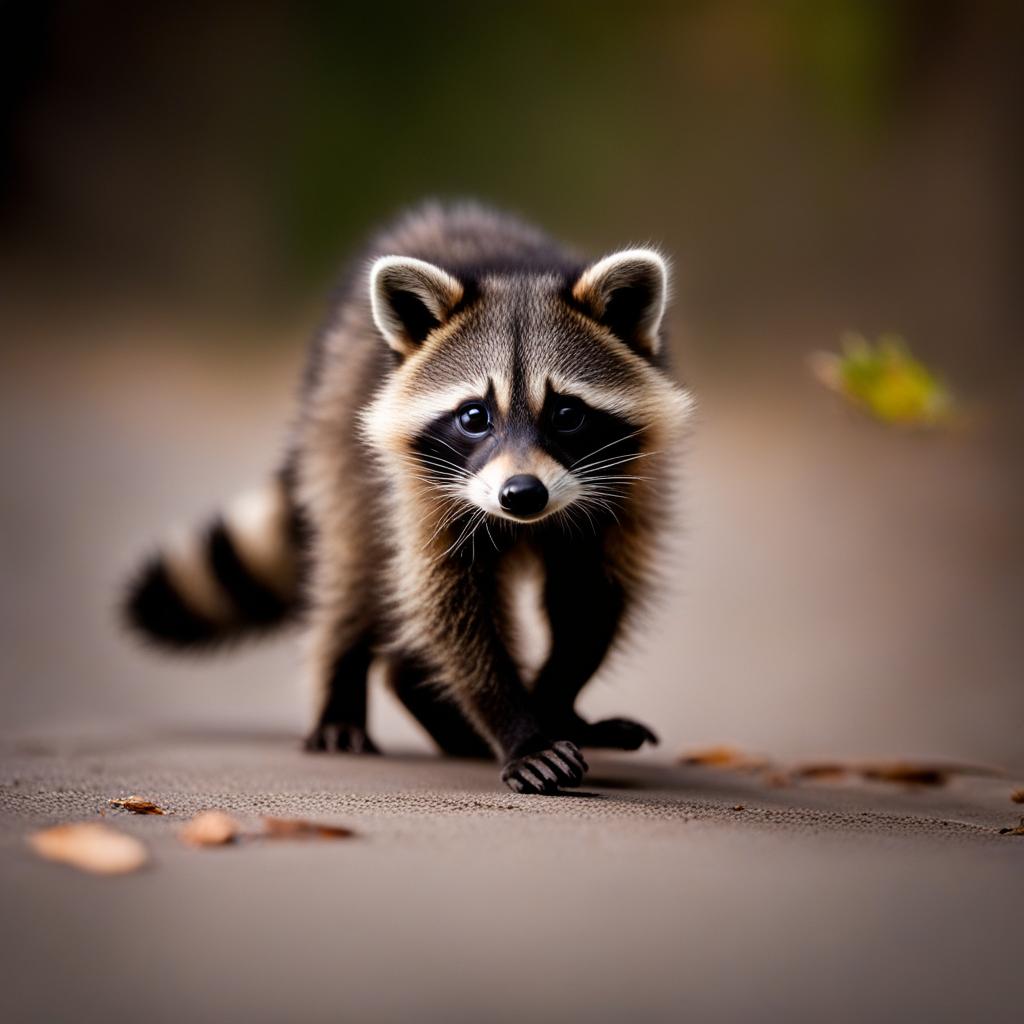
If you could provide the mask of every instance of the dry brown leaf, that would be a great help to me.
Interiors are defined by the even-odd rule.
[[[999,829],[999,833],[1003,835],[1015,835],[1024,836],[1024,817],[1022,817],[1018,826]]]
[[[847,766],[847,770],[858,774],[867,780],[927,786],[945,786],[953,776],[1004,777],[1005,771],[995,766],[955,762],[928,762],[896,761],[894,762],[864,762]]]
[[[912,786],[941,786],[947,784],[952,776],[967,775],[1005,777],[1005,772],[997,767],[948,762],[921,763],[908,761],[847,763],[838,761],[810,762],[790,766],[765,758],[752,757],[729,745],[719,745],[684,753],[678,757],[678,764],[707,767],[726,771],[760,773],[760,781],[767,786],[780,787],[806,780],[833,780],[853,775],[866,780]],[[1020,789],[1011,798],[1016,802],[1024,803],[1024,789]]]
[[[679,763],[689,765],[714,766],[731,765],[742,759],[741,753],[735,748],[724,745],[721,745],[681,754],[678,759]]]
[[[96,822],[87,822],[57,826],[37,832],[28,837],[28,842],[37,854],[46,859],[67,864],[87,872],[104,875],[124,874],[137,870],[147,862],[148,854],[144,845],[133,837]]]
[[[222,811],[213,810],[199,813],[183,826],[179,833],[179,838],[186,844],[200,847],[225,845],[234,841],[239,835],[241,827],[236,819]]]
[[[1016,790],[1011,794],[1011,800],[1015,803],[1024,804],[1024,788]]]
[[[913,769],[937,773],[947,776],[972,776],[999,778],[1007,776],[1005,769],[991,765],[949,761],[911,762],[898,761],[893,763],[898,767],[908,766]],[[875,767],[875,763],[869,762],[859,765],[860,769]]]
[[[891,763],[868,764],[860,767],[859,772],[867,780],[926,786],[944,786],[949,780],[949,770],[937,766],[904,762],[893,762]]]
[[[810,763],[799,765],[792,769],[792,773],[800,778],[820,780],[837,778],[845,776],[849,770],[847,766],[838,763],[823,762],[819,763]]]
[[[348,838],[355,834],[353,830],[342,826],[331,825],[299,819],[286,819],[274,817],[263,817],[264,830],[263,835],[268,838]]]
[[[128,811],[135,814],[146,815],[164,815],[165,811],[156,804],[137,795],[132,795],[124,798],[112,799],[108,801],[110,806]]]
[[[754,758],[733,747],[726,745],[721,745],[693,751],[679,755],[678,763],[686,765],[710,767],[741,771],[754,771],[769,767],[770,762],[762,758]]]

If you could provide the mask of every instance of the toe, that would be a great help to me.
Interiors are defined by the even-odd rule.
[[[515,775],[523,782],[526,792],[535,793],[542,793],[545,789],[545,784],[542,777],[534,772],[529,764],[521,764]]]
[[[327,747],[326,739],[322,728],[318,727],[309,732],[304,741],[304,749],[309,752],[321,752],[326,751]]]
[[[304,740],[305,751],[318,752],[330,751],[343,753],[374,754],[380,752],[363,728],[343,723],[328,722],[319,724]]]
[[[542,776],[545,781],[550,785],[557,786],[560,781],[560,774],[557,768],[546,761],[543,754],[530,758],[529,766],[536,773]]]
[[[571,765],[576,765],[581,772],[587,771],[588,765],[582,753],[577,745],[569,740],[561,741],[554,743],[553,752],[557,754]]]
[[[553,751],[549,751],[542,755],[545,763],[553,773],[557,775],[558,780],[561,785],[578,785],[582,779],[583,771],[576,763],[562,757]]]
[[[378,753],[378,749],[368,735],[363,729],[356,727],[350,727],[344,730],[346,736],[345,740],[346,746],[343,748],[354,753],[365,754],[374,754]],[[339,749],[343,749],[342,748],[339,742]]]

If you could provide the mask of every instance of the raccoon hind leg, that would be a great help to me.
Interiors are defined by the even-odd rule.
[[[314,727],[305,739],[305,749],[314,752],[332,751],[358,753],[378,753],[378,749],[367,733],[367,710],[368,674],[373,658],[372,637],[368,634],[364,634],[335,656],[326,683],[320,712]]]

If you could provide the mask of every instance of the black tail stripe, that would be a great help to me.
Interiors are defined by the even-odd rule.
[[[217,638],[218,628],[188,606],[176,589],[161,559],[156,557],[147,561],[130,587],[124,610],[129,622],[158,643],[174,647],[194,647],[209,644]]]
[[[242,619],[256,625],[268,624],[279,621],[288,611],[287,605],[277,594],[254,576],[241,559],[223,521],[218,518],[210,528],[206,543],[208,559],[213,574],[234,605]]]

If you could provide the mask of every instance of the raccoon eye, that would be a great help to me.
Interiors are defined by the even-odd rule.
[[[551,422],[554,429],[562,433],[571,433],[581,428],[586,418],[586,412],[583,403],[574,399],[562,399],[554,409],[551,416]]]
[[[463,433],[471,437],[480,437],[487,433],[491,426],[490,414],[487,406],[479,402],[470,402],[461,406],[456,413],[456,422]]]

